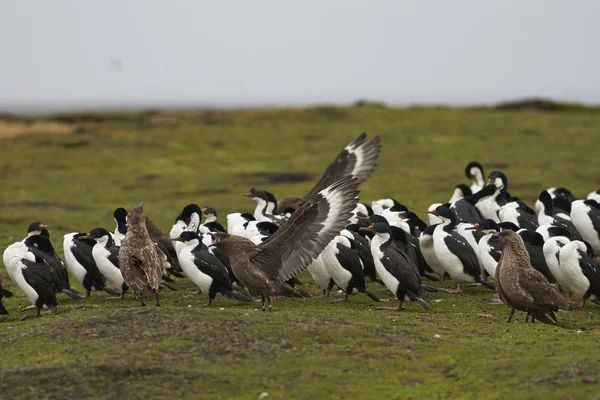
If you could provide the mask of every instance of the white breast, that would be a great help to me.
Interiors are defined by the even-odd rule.
[[[112,285],[116,289],[121,290],[124,281],[120,270],[109,261],[108,257],[110,253],[102,244],[98,243],[92,248],[92,254],[97,266],[99,270]]]
[[[64,235],[63,248],[66,264],[69,271],[74,277],[79,284],[83,286],[83,282],[85,277],[87,273],[86,269],[79,263],[73,254],[71,249],[74,245],[73,240],[72,242],[73,236],[77,233],[71,233]]]
[[[562,278],[570,290],[578,296],[582,297],[587,291],[589,289],[590,283],[583,273],[579,264],[580,256],[577,249],[583,247],[583,251],[585,251],[585,243],[578,241],[573,241],[563,246],[559,254],[559,267],[562,273]]]
[[[543,247],[543,251],[546,262],[550,271],[560,285],[562,289],[566,292],[570,291],[569,285],[565,280],[557,257],[559,254],[560,248],[559,243],[563,245],[567,244],[570,240],[565,237],[558,236],[549,239],[544,243]]]
[[[181,252],[180,257],[180,264],[183,271],[190,280],[201,289],[203,293],[208,293],[213,280],[209,275],[202,273],[194,263],[194,256],[192,253],[194,246],[186,245]]]
[[[397,290],[399,285],[399,281],[389,272],[385,268],[382,261],[384,254],[381,250],[381,246],[384,241],[379,235],[375,235],[371,243],[371,252],[373,256],[374,264],[376,268],[377,273],[388,289],[396,296]]]
[[[490,248],[489,241],[493,234],[490,233],[481,238],[478,247],[477,253],[480,265],[490,276],[494,277],[498,262],[489,254]]]
[[[499,209],[499,207],[495,200],[497,196],[498,192],[495,192],[493,196],[484,197],[477,202],[475,206],[481,214],[484,219],[491,219],[498,223],[500,221],[497,212]]]
[[[432,268],[432,270],[442,276],[446,271],[444,267],[438,259],[436,254],[435,254],[433,237],[430,235],[421,235],[419,238],[419,245],[423,256],[428,265]]]
[[[327,289],[330,281],[331,277],[324,264],[322,254],[315,260],[306,268],[315,282],[322,290]]]
[[[440,262],[451,277],[458,282],[474,282],[474,277],[464,273],[463,265],[459,258],[449,250],[445,243],[445,238],[451,235],[443,230],[443,224],[435,228],[433,236],[434,242],[434,250],[437,257]]]
[[[330,242],[323,252],[322,255],[323,262],[327,271],[338,287],[339,287],[343,290],[347,289],[348,284],[352,277],[352,274],[341,266],[336,256],[339,252],[337,245],[340,235]]]

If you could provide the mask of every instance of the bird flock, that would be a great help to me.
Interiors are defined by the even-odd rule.
[[[173,277],[190,279],[207,298],[209,307],[219,294],[244,302],[261,301],[263,311],[272,309],[272,299],[278,296],[309,297],[297,276],[306,269],[325,298],[336,287],[344,296],[334,301],[347,301],[350,295],[363,293],[376,303],[382,301],[367,288],[366,281],[383,285],[392,293],[395,306],[377,308],[402,311],[406,301],[417,302],[426,312],[434,311],[423,297],[438,292],[463,293],[463,284],[484,286],[499,293],[492,303],[510,306],[509,323],[515,311],[524,311],[528,322],[557,323],[555,311],[581,309],[587,300],[598,303],[600,295],[600,272],[596,263],[600,248],[600,191],[591,192],[586,199],[577,199],[564,187],[550,188],[541,192],[533,208],[509,193],[507,176],[498,170],[486,176],[482,164],[470,162],[464,171],[472,185],[458,184],[447,202],[432,204],[424,214],[414,212],[392,197],[373,201],[370,205],[359,202],[360,187],[374,171],[381,149],[380,137],[368,138],[364,132],[345,147],[331,163],[313,189],[305,196],[289,196],[278,199],[269,191],[253,188],[243,195],[257,202],[254,213],[231,213],[226,216],[226,228],[220,224],[215,207],[190,204],[181,210],[167,235],[144,214],[144,202],[130,209],[118,208],[113,214],[116,225],[113,232],[102,227],[63,235],[64,262],[54,249],[47,225],[38,221],[30,223],[26,238],[8,246],[3,253],[3,262],[10,278],[22,292],[36,314],[23,317],[40,316],[43,310],[56,310],[60,293],[78,302],[95,291],[107,292],[110,300],[124,300],[129,292],[143,305],[150,297],[160,306],[160,290],[173,290]],[[13,295],[0,285],[0,315],[8,313],[1,301]],[[454,281],[456,288],[428,286],[425,281]],[[70,277],[85,289],[84,295],[70,285]]]

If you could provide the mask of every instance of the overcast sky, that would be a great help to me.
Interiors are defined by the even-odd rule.
[[[23,106],[52,108],[133,105],[285,105],[319,103],[349,103],[361,97],[399,105],[443,103],[452,104],[494,103],[500,100],[536,96],[600,104],[599,1],[510,0],[494,1],[398,1],[309,0],[297,1],[189,1],[119,0],[87,1],[18,1],[0,0],[0,109],[13,110]]]

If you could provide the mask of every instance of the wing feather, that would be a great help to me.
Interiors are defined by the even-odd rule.
[[[253,249],[254,254],[249,254],[250,261],[263,265],[267,275],[281,282],[287,281],[305,269],[341,231],[348,224],[358,200],[357,200],[359,180],[350,176],[346,176],[312,197],[299,209],[272,235]]]

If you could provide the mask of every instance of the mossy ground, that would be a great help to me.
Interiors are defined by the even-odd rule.
[[[136,300],[106,301],[100,292],[78,303],[61,297],[58,313],[20,322],[26,301],[0,267],[3,284],[17,295],[3,301],[11,314],[0,318],[0,398],[257,398],[263,391],[271,398],[465,398],[469,399],[506,398],[600,398],[597,380],[600,375],[600,307],[590,303],[581,311],[559,313],[560,326],[524,324],[522,313],[507,325],[508,308],[487,305],[494,293],[482,287],[466,287],[464,295],[425,294],[435,312],[426,314],[416,302],[399,313],[374,310],[375,304],[363,295],[355,295],[345,304],[331,304],[325,299],[276,299],[273,313],[261,313],[259,303],[245,304],[219,297],[212,308],[202,308],[206,296],[193,294],[193,285],[185,279],[177,280],[178,291],[162,292],[162,308],[138,307]],[[499,168],[508,175],[510,192],[531,204],[544,187],[565,185],[580,197],[600,186],[597,152],[600,135],[600,114],[590,109],[551,112],[443,109],[396,109],[380,107],[316,107],[303,109],[158,113],[65,117],[52,122],[52,133],[44,132],[44,120],[34,125],[38,131],[0,140],[0,248],[22,238],[29,223],[37,219],[51,225],[52,240],[61,254],[63,233],[103,226],[113,230],[112,211],[118,206],[130,207],[145,199],[147,214],[167,232],[182,207],[191,202],[216,207],[223,220],[228,211],[252,211],[254,203],[239,195],[252,187],[265,187],[279,196],[306,193],[339,150],[362,131],[382,136],[383,149],[378,168],[362,189],[363,202],[391,195],[417,211],[449,197],[455,184],[466,181],[462,171],[469,160],[480,160],[488,172]],[[318,290],[305,272],[303,289],[317,296]],[[369,288],[382,298],[391,297],[386,288],[370,283]]]

